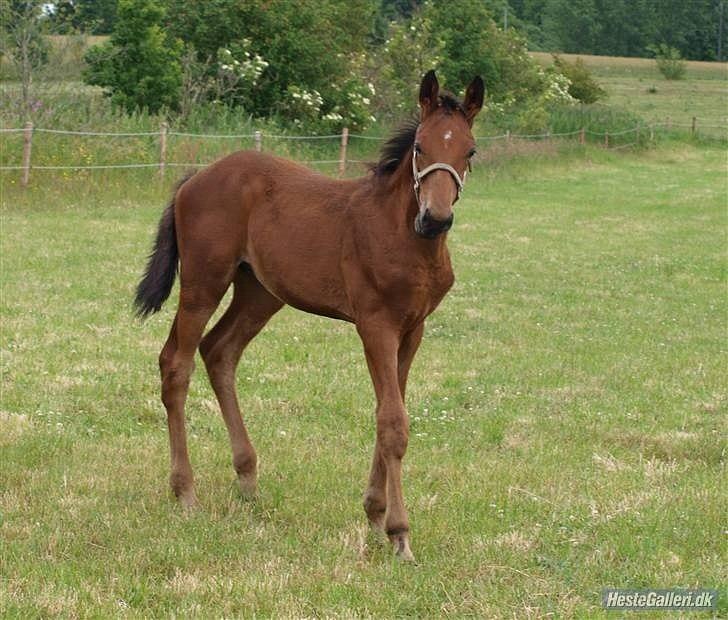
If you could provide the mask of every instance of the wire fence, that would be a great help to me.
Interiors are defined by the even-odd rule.
[[[0,134],[22,134],[23,140],[22,158],[19,163],[0,165],[0,171],[21,171],[21,181],[24,186],[28,186],[31,170],[45,171],[134,169],[157,168],[163,177],[166,168],[182,167],[191,168],[208,166],[213,161],[168,161],[168,140],[175,137],[194,141],[198,144],[208,140],[252,140],[254,150],[263,151],[263,142],[312,142],[318,145],[327,140],[339,142],[339,158],[315,159],[297,159],[301,163],[311,165],[338,165],[338,174],[343,177],[349,164],[365,164],[365,160],[351,158],[348,153],[349,142],[352,138],[370,144],[384,142],[388,137],[351,133],[345,127],[341,133],[316,135],[265,134],[261,131],[229,134],[184,132],[170,129],[164,122],[158,131],[120,132],[109,132],[35,127],[29,122],[25,127],[0,128]],[[153,138],[157,144],[156,161],[95,163],[88,161],[76,164],[32,164],[33,137],[36,133],[69,137],[96,138]],[[690,123],[673,122],[671,118],[661,122],[640,125],[616,131],[595,131],[585,127],[569,131],[522,134],[507,131],[503,134],[479,136],[475,140],[481,144],[508,143],[572,138],[577,137],[580,144],[586,144],[588,138],[610,150],[623,150],[654,142],[657,130],[678,131],[688,128],[694,137],[699,131],[719,129],[728,133],[728,124],[700,121],[693,116]],[[630,134],[634,134],[634,139],[628,142],[620,141]]]

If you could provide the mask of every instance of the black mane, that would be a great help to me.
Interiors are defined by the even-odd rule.
[[[414,117],[404,122],[399,128],[385,143],[382,147],[379,160],[370,167],[376,176],[384,176],[391,175],[399,166],[413,145],[416,132],[420,121]],[[438,107],[443,108],[448,115],[454,112],[465,113],[462,103],[451,93],[444,92],[438,96]]]

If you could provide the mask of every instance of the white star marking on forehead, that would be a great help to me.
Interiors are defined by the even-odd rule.
[[[444,139],[445,141],[449,141],[452,137],[452,131],[448,130],[444,135]]]

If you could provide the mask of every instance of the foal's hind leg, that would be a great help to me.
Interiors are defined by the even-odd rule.
[[[188,391],[190,377],[194,367],[193,358],[206,324],[218,304],[230,281],[209,284],[205,287],[182,287],[178,310],[167,341],[160,354],[159,360],[162,383],[162,400],[167,411],[168,424],[170,440],[171,464],[170,483],[173,491],[184,507],[192,507],[196,502],[192,470],[187,449],[184,414],[184,408]]]
[[[239,479],[241,490],[245,496],[253,496],[256,490],[257,461],[255,451],[249,438],[241,416],[235,388],[235,371],[244,348],[257,334],[267,322],[284,304],[267,292],[251,272],[239,268],[234,281],[234,292],[231,304],[217,324],[203,339],[200,345],[200,352],[205,363],[212,387],[216,394],[229,435],[233,457],[233,464]]]

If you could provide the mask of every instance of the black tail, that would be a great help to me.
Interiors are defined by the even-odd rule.
[[[179,254],[177,245],[174,214],[176,193],[180,186],[186,182],[193,174],[183,178],[175,187],[173,195],[160,220],[154,248],[148,259],[146,270],[137,288],[134,303],[137,316],[143,318],[160,310],[164,302],[168,297],[174,284],[178,267]]]

